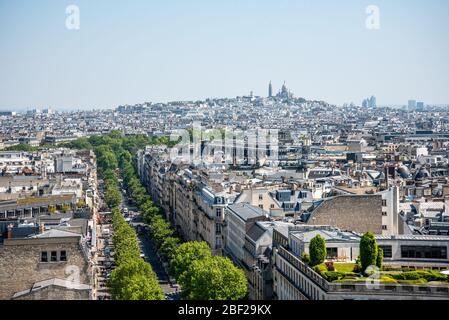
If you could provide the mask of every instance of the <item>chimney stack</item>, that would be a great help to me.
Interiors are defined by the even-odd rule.
[[[42,222],[40,225],[39,223],[39,234],[41,234],[45,232],[45,226]]]
[[[14,226],[12,225],[14,224],[9,224],[7,227],[7,239],[12,239],[13,235],[13,231],[12,231]]]

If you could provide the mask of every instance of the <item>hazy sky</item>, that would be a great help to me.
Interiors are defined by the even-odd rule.
[[[0,0],[0,110],[50,106],[56,108],[113,108],[120,104],[227,97],[248,94],[252,89],[256,95],[267,95],[268,82],[272,80],[276,92],[284,81],[297,96],[340,104],[353,101],[359,104],[365,96],[376,95],[379,104],[406,104],[409,99],[423,100],[428,103],[449,103],[449,0],[344,0],[340,1],[330,0],[219,0],[141,0]],[[66,7],[72,3],[80,8],[80,30],[67,30],[66,25]],[[365,25],[367,5],[380,7],[380,30],[368,30]]]

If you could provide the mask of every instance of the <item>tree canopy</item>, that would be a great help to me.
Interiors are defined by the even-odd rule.
[[[235,266],[229,258],[215,256],[210,258],[193,261],[188,270],[181,274],[179,281],[183,289],[182,293],[184,297],[190,300],[236,300],[243,299],[247,294],[247,280],[243,271]]]
[[[364,234],[360,242],[360,253],[361,271],[364,272],[370,266],[376,266],[378,251],[376,240],[373,233],[367,232],[369,233]]]
[[[211,250],[206,242],[187,242],[180,245],[174,252],[173,257],[171,261],[171,268],[173,273],[176,278],[179,278],[182,273],[188,270],[190,266],[194,261],[199,260],[207,259],[211,257]]]
[[[319,235],[316,235],[311,241],[309,246],[310,260],[310,264],[312,267],[320,264],[324,262],[327,254],[326,249],[326,243],[324,238]]]

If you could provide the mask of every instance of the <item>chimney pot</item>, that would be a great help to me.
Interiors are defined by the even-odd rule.
[[[13,235],[13,232],[12,231],[14,226],[12,225],[14,224],[9,224],[7,227],[7,239],[12,239]]]

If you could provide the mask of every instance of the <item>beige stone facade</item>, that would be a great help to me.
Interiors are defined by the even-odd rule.
[[[55,238],[13,239],[6,239],[0,249],[0,299],[11,299],[15,293],[31,289],[34,283],[41,281],[55,278],[64,279],[79,279],[79,283],[90,285],[89,268],[88,263],[81,247],[79,237],[75,237]],[[47,252],[48,260],[50,261],[52,252],[56,252],[56,256],[58,261],[52,262],[42,262],[42,252]],[[61,252],[65,252],[66,257],[66,261],[61,261]],[[55,297],[56,292],[51,293],[47,292],[48,296]],[[60,297],[64,298],[65,294]]]

